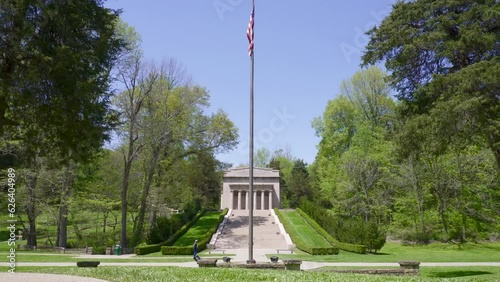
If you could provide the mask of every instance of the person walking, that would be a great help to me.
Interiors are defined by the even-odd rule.
[[[196,240],[194,241],[193,250],[193,257],[195,261],[197,261],[201,258],[198,255],[198,240]]]

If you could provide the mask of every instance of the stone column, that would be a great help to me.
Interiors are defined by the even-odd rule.
[[[272,197],[273,199],[272,195],[273,197],[273,191],[269,191],[269,210],[273,209],[273,204],[272,204],[273,202]]]
[[[250,206],[249,208],[250,202],[249,191],[246,191],[246,209],[249,210]]]
[[[258,191],[254,190],[254,196],[253,200],[254,204],[253,202],[254,206],[254,210],[257,210],[257,192]]]
[[[230,206],[233,211],[234,209],[234,190],[229,190],[229,194],[231,197],[232,198],[228,201],[232,204]]]
[[[238,190],[240,191],[237,191],[238,195],[238,210],[241,210],[242,206],[241,205],[241,197],[242,191]]]
[[[265,201],[265,190],[262,190],[261,193],[261,210],[264,210],[265,206],[264,207]]]

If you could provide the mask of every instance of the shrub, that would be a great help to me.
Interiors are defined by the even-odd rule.
[[[329,214],[329,211],[316,204],[305,200],[300,203],[301,208],[296,210],[305,218],[310,220],[315,223],[308,221],[315,229],[318,227],[324,231],[317,231],[329,242],[333,245],[345,251],[365,254],[367,250],[363,242],[365,242],[365,231],[358,228],[354,228],[355,224],[350,224]],[[304,217],[305,214],[308,217]]]
[[[338,248],[332,247],[318,248],[308,245],[307,242],[303,241],[301,236],[299,236],[295,230],[289,226],[289,222],[284,220],[283,216],[279,210],[275,207],[275,212],[289,234],[297,248],[303,251],[313,255],[327,255],[338,254],[339,251]]]
[[[163,242],[157,244],[145,245],[140,245],[135,247],[134,249],[134,253],[138,255],[143,255],[151,253],[160,251],[162,246],[171,246],[175,241],[186,233],[189,229],[205,212],[205,210],[201,210],[192,220],[188,222],[178,230],[167,240]]]
[[[147,242],[149,244],[157,244],[165,241],[169,238],[172,233],[170,228],[172,222],[169,218],[165,217],[158,217],[155,221],[154,225],[151,229],[148,235]]]
[[[333,253],[334,254],[338,254],[339,252],[338,244],[339,242],[335,239],[318,224],[317,222],[312,219],[299,208],[295,209],[312,227],[332,245],[335,246]]]

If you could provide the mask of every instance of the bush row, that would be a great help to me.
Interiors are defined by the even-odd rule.
[[[342,250],[362,254],[366,254],[367,250],[366,245],[358,244],[354,244],[342,242],[336,236],[337,230],[343,230],[343,233],[360,233],[353,229],[349,228],[345,228],[339,227],[341,223],[338,219],[331,215],[329,213],[326,209],[321,207],[316,204],[309,201],[302,201],[300,205],[300,212],[307,215],[311,219],[319,226],[323,229],[325,233],[329,235],[330,239],[328,237],[324,236],[327,240],[335,246]],[[342,226],[347,227],[346,224]],[[322,232],[320,234],[324,235]],[[345,236],[350,237],[346,235]]]
[[[198,251],[200,252],[206,249],[207,244],[209,244],[213,234],[217,232],[218,227],[222,222],[224,218],[228,211],[227,207],[218,218],[218,224],[211,229],[198,239]],[[161,247],[161,251],[163,255],[188,255],[193,254],[193,246],[189,245],[190,246],[175,246],[167,245]]]
[[[296,232],[294,228],[291,228],[290,224],[288,221],[284,220],[283,216],[280,211],[276,208],[274,210],[278,217],[281,222],[284,226],[290,236],[296,247],[303,251],[313,255],[328,255],[333,254],[338,253],[338,249],[334,248],[335,247],[322,248],[318,248],[311,246],[309,246],[306,242],[301,239],[302,237]]]
[[[333,246],[334,246],[334,254],[338,254],[339,250],[338,246],[340,242],[339,242],[334,238],[327,232],[315,221],[311,218],[299,208],[296,208],[297,213],[304,218],[306,222],[310,225]]]
[[[161,243],[148,245],[140,245],[136,247],[135,246],[134,252],[135,254],[140,255],[145,255],[151,253],[160,251],[162,246],[170,246],[178,239],[186,233],[189,229],[205,212],[204,208],[203,210],[199,211],[194,218],[183,226],[174,234],[167,240]]]

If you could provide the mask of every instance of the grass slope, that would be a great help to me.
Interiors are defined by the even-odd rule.
[[[294,229],[296,234],[302,239],[302,241],[307,243],[307,245],[312,246],[319,248],[326,247],[331,247],[331,244],[313,228],[305,221],[303,217],[298,214],[295,210],[288,210],[284,211],[280,211],[282,215],[284,220],[288,221],[291,224],[284,225]]]
[[[213,228],[219,225],[218,218],[224,212],[208,211],[180,238],[172,245],[177,246],[188,246],[193,245],[195,239],[199,239]]]

